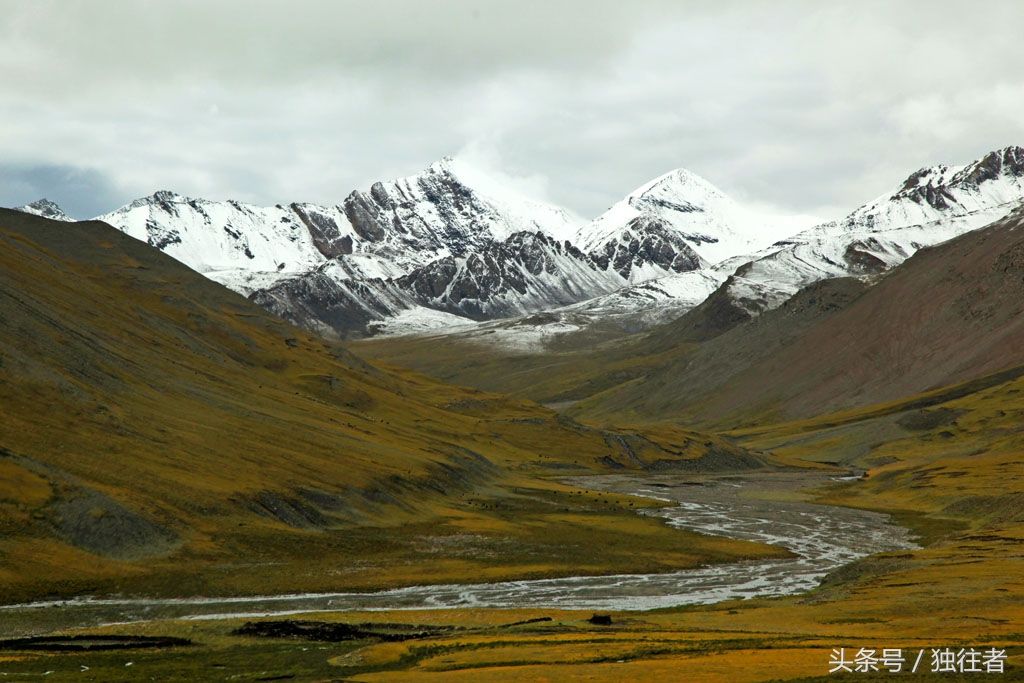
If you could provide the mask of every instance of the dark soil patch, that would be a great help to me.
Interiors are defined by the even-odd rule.
[[[419,639],[449,633],[455,629],[454,627],[422,626],[403,624],[355,624],[293,620],[248,622],[231,633],[234,635],[256,637],[279,638],[297,638],[314,641],[327,642],[338,642],[368,639],[391,642]]]
[[[0,650],[37,651],[88,651],[175,647],[191,645],[191,640],[174,637],[118,635],[77,635],[75,636],[56,636],[34,637],[0,640]]]

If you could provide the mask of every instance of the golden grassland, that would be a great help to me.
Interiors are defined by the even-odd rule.
[[[807,594],[781,599],[759,599],[639,613],[613,613],[610,627],[589,624],[590,612],[485,609],[314,614],[309,619],[381,625],[405,623],[456,630],[409,641],[323,643],[284,639],[257,639],[230,634],[242,621],[162,622],[107,628],[109,632],[185,636],[199,644],[188,650],[130,654],[136,666],[157,676],[169,666],[201,675],[218,669],[252,677],[290,675],[299,680],[405,681],[643,681],[666,680],[725,681],[827,680],[830,649],[901,647],[912,653],[925,648],[925,667],[930,666],[930,647],[996,647],[1008,649],[1006,680],[1024,679],[1024,479],[1022,471],[1024,380],[1011,380],[945,401],[915,399],[732,435],[794,464],[811,462],[809,458],[866,469],[865,478],[806,494],[820,501],[891,512],[918,533],[922,549],[880,554],[836,571],[821,587]],[[60,668],[68,673],[84,663],[114,680],[122,678],[126,653],[65,655],[22,654],[21,671]]]

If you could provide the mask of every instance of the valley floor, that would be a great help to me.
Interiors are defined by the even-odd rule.
[[[925,548],[876,554],[837,570],[812,592],[781,598],[725,601],[716,604],[638,612],[608,612],[611,624],[592,623],[593,610],[523,609],[468,609],[322,612],[269,617],[239,616],[223,619],[165,619],[75,630],[64,634],[185,638],[192,645],[149,649],[134,647],[106,651],[48,652],[14,649],[0,655],[0,670],[15,680],[52,672],[46,680],[141,680],[568,681],[680,680],[721,681],[828,680],[832,648],[844,648],[848,660],[860,649],[902,648],[908,670],[922,649],[921,678],[931,678],[932,648],[996,648],[1007,651],[1003,680],[1024,679],[1024,601],[1024,523],[973,524],[920,511],[893,509],[899,519],[912,528]],[[874,491],[871,479],[806,490],[799,497],[872,508],[885,499]],[[754,495],[793,500],[795,496],[766,486]],[[878,677],[890,676],[883,667]]]

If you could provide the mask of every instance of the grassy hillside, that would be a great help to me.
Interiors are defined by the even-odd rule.
[[[721,439],[668,428],[644,435],[591,429],[531,404],[442,385],[411,374],[384,373],[343,350],[289,326],[156,250],[100,223],[61,224],[11,211],[0,211],[0,583],[5,602],[47,595],[120,592],[156,594],[242,593],[363,588],[430,581],[666,568],[777,551],[752,544],[728,544],[674,531],[630,511],[639,501],[573,492],[552,479],[553,475],[708,456],[738,449]],[[616,540],[631,534],[640,540],[626,548]],[[429,552],[448,538],[449,553]],[[509,538],[525,552],[508,554]]]

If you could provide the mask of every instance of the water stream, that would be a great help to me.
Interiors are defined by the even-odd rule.
[[[670,525],[708,534],[765,542],[789,548],[796,558],[721,564],[656,574],[629,574],[486,583],[414,586],[369,593],[329,593],[227,598],[146,599],[142,598],[84,598],[0,607],[0,622],[12,626],[28,617],[38,627],[41,618],[66,626],[176,618],[195,619],[280,615],[317,611],[452,608],[469,607],[525,607],[600,610],[644,610],[744,598],[793,594],[814,588],[829,571],[872,553],[914,547],[907,532],[882,514],[805,502],[794,492],[810,484],[827,482],[827,476],[801,473],[772,473],[736,476],[702,477],[680,475],[649,477],[611,475],[573,480],[577,486],[659,498],[676,504],[643,512],[664,517]]]

